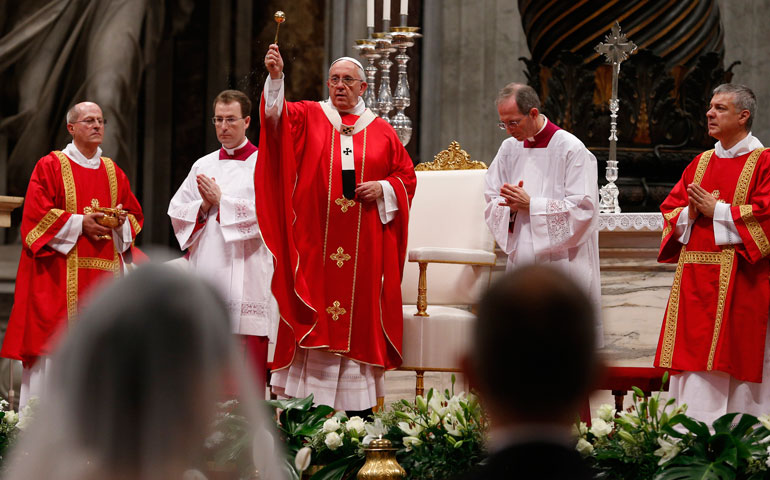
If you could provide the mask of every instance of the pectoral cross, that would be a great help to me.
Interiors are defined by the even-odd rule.
[[[352,151],[350,148],[346,148],[343,152],[343,154],[348,155],[349,155],[353,152]]]

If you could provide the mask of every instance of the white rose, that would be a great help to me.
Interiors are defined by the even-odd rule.
[[[336,432],[340,427],[340,423],[338,417],[333,417],[326,420],[323,425],[323,433]]]
[[[603,437],[611,433],[612,429],[612,425],[599,418],[593,418],[592,421],[592,425],[589,432],[598,438]]]
[[[19,416],[16,412],[12,411],[7,411],[9,412],[5,412],[4,421],[7,424],[12,426],[17,424],[19,419]]]
[[[365,431],[365,423],[363,419],[358,416],[352,416],[346,423],[346,429],[349,431],[354,432],[358,435],[362,435]]]
[[[342,437],[335,432],[328,432],[324,441],[326,445],[330,450],[335,450],[342,445]]]
[[[601,404],[597,411],[599,418],[607,422],[611,422],[614,418],[616,413],[616,409],[612,405],[608,404]]]
[[[658,464],[659,466],[675,457],[681,449],[676,440],[669,441],[660,437],[656,440],[661,447],[653,452],[656,456],[663,457],[659,460]]]
[[[577,443],[575,448],[583,457],[587,457],[592,453],[594,448],[592,444],[583,438],[580,438]]]

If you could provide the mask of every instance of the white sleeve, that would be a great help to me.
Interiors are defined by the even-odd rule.
[[[692,226],[694,222],[694,219],[690,219],[689,214],[689,206],[685,206],[682,210],[678,216],[674,234],[680,243],[684,245],[688,243],[692,229]]]
[[[385,180],[380,180],[379,183],[381,184],[384,196],[376,199],[380,219],[383,224],[387,224],[394,219],[398,209],[397,197],[391,183]]]
[[[133,241],[132,232],[130,223],[127,218],[121,227],[117,229],[113,229],[112,237],[114,245],[117,251],[121,253],[125,252],[131,245]]]
[[[200,235],[202,230],[195,231],[198,215],[203,201],[198,190],[196,177],[197,171],[194,165],[193,168],[185,180],[171,199],[167,213],[171,220],[173,230],[181,249],[184,250],[188,248],[196,242]]]
[[[731,205],[723,202],[717,202],[714,212],[713,221],[714,236],[716,245],[722,245],[739,244],[743,243],[739,233],[733,221],[730,209]]]
[[[506,255],[510,255],[515,249],[516,239],[511,231],[510,225],[512,217],[510,207],[503,205],[499,205],[505,201],[500,195],[500,190],[509,178],[508,166],[513,162],[512,154],[504,141],[485,175],[485,188],[484,195],[486,203],[485,212],[485,219],[489,229],[498,245]]]
[[[65,255],[73,248],[82,232],[83,215],[79,214],[72,214],[64,225],[48,242],[48,246],[49,246],[56,251]]]
[[[255,204],[253,195],[247,199],[234,197],[223,193],[220,199],[219,211],[220,225],[225,242],[243,241],[260,237],[260,231],[257,221]]]
[[[595,157],[582,145],[567,152],[564,197],[558,198],[530,197],[529,213],[532,231],[533,248],[536,255],[573,248],[591,239],[597,227],[598,211],[597,165]]]
[[[281,72],[281,78],[277,79],[272,79],[268,74],[264,88],[265,110],[265,118],[272,122],[277,122],[282,113],[282,109],[285,96],[284,81],[285,76]]]

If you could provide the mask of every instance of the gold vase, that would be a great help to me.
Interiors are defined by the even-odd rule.
[[[406,478],[406,472],[398,463],[395,456],[396,449],[392,447],[391,441],[385,439],[374,439],[365,450],[366,454],[366,459],[365,463],[359,471],[357,475],[357,480],[397,480]]]

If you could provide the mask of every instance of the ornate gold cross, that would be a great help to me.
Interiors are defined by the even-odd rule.
[[[347,312],[344,308],[340,307],[340,302],[335,300],[331,307],[326,307],[326,312],[331,315],[333,320],[336,321],[339,319],[339,316],[343,315]]]
[[[351,259],[351,256],[345,253],[343,247],[338,247],[336,253],[331,254],[330,257],[332,260],[336,261],[337,266],[341,268],[344,264],[344,262]]]
[[[343,197],[341,197],[335,200],[335,204],[336,204],[341,207],[341,211],[345,214],[348,210],[348,208],[354,207],[356,202],[352,200],[349,200]]]
[[[84,208],[84,214],[90,214],[95,212],[95,209],[100,207],[99,200],[95,198],[94,197],[91,201],[91,206],[88,206]]]

